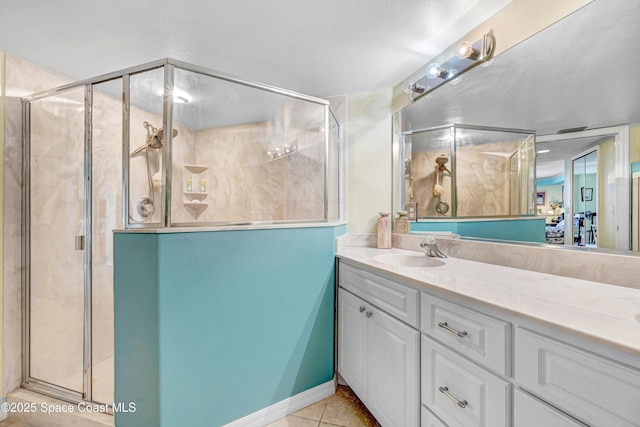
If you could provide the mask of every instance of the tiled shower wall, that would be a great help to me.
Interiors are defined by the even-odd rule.
[[[483,144],[476,146],[458,147],[456,151],[456,167],[457,213],[458,217],[473,216],[489,216],[510,215],[510,166],[509,157],[505,155],[506,143],[502,142],[498,144]],[[435,160],[444,150],[438,150],[413,153],[411,157],[411,169],[414,201],[418,202],[418,213],[420,217],[441,217],[435,209],[439,199],[432,194],[436,181],[436,165]],[[444,188],[442,199],[451,205],[451,176],[445,172],[440,183]],[[513,142],[513,150],[517,149],[517,142]],[[445,165],[451,170],[451,161]],[[451,216],[451,209],[445,216]],[[406,201],[410,198],[407,193]],[[449,158],[449,152],[445,153]]]
[[[264,122],[203,130],[196,133],[194,147],[190,144],[174,143],[173,186],[174,202],[172,206],[172,220],[179,223],[192,222],[295,220],[321,220],[324,216],[324,132],[305,129],[290,137],[298,142],[298,151],[273,160],[266,155],[267,144],[259,142],[271,124]],[[183,201],[188,201],[183,196],[188,178],[192,178],[193,191],[199,191],[199,179],[205,179],[207,197],[201,201],[208,206],[198,214],[194,210],[184,207]],[[207,166],[208,170],[198,175],[193,175],[184,169],[184,164],[196,164]]]

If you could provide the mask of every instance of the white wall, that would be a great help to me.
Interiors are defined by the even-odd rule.
[[[392,129],[391,110],[392,92],[390,88],[368,93],[355,94],[348,96],[347,161],[347,211],[348,233],[367,233],[376,231],[378,211],[391,211],[392,159],[391,145]]]

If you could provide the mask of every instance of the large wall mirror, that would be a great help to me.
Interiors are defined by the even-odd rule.
[[[446,84],[417,100],[394,116],[394,210],[407,210],[407,164],[404,151],[403,134],[454,124],[511,129],[528,129],[535,132],[535,185],[529,187],[533,200],[526,219],[538,225],[525,233],[520,231],[521,222],[508,218],[492,217],[493,238],[589,248],[628,250],[632,248],[632,230],[637,231],[639,220],[631,216],[631,173],[640,169],[640,58],[631,48],[640,40],[640,2],[635,0],[594,1],[500,55],[490,63],[476,68],[461,77],[457,85]],[[429,224],[437,230],[438,221],[425,218],[415,225]],[[482,170],[478,170],[478,180],[482,180]],[[411,188],[414,195],[421,189]]]

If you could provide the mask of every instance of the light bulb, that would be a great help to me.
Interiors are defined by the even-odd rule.
[[[436,63],[432,63],[427,67],[427,71],[426,76],[430,79],[441,78],[445,78],[446,74],[447,74],[447,70],[441,68],[440,64]]]
[[[418,83],[411,80],[407,80],[409,81],[406,81],[403,87],[403,91],[408,94],[410,94],[413,92],[420,94],[422,94],[426,92],[426,91],[431,88],[428,86],[422,85]]]
[[[480,50],[473,48],[471,43],[467,41],[463,41],[457,46],[456,51],[456,56],[461,59],[469,59],[475,61],[479,58],[480,54]]]
[[[459,73],[460,72],[456,69],[450,69],[446,74],[446,79],[451,79]]]

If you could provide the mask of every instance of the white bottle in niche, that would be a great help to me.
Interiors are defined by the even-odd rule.
[[[410,224],[408,220],[407,213],[406,211],[398,211],[397,213],[398,217],[396,220],[396,225],[395,229],[396,233],[408,234],[410,231]]]
[[[388,249],[392,247],[391,230],[391,223],[390,212],[379,212],[380,217],[378,218],[377,225],[377,247],[381,249]]]

